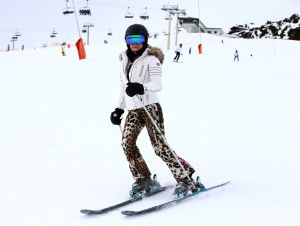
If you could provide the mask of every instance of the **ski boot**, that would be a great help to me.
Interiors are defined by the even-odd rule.
[[[159,188],[161,188],[161,186],[157,180],[155,179],[157,178],[156,173],[153,177],[153,179],[150,178],[152,177],[140,178],[139,178],[133,183],[132,188],[129,193],[131,197],[132,197],[144,194],[150,193],[158,189]]]
[[[185,178],[178,182],[173,193],[176,197],[182,196],[186,196],[189,192],[194,193],[194,192],[203,191],[205,190],[205,186],[200,182],[200,177],[197,177],[196,182],[193,178],[189,177],[191,178]]]

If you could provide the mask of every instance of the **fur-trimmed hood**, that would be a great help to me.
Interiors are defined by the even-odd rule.
[[[163,64],[164,60],[164,55],[161,49],[156,47],[149,47],[148,51],[148,55],[152,55],[158,58],[161,64]]]
[[[156,47],[152,47],[150,46],[145,50],[147,51],[147,55],[151,55],[157,57],[159,60],[162,65],[164,61],[164,55],[161,49]],[[119,58],[122,62],[123,58],[123,54],[125,53],[121,53],[119,56]]]

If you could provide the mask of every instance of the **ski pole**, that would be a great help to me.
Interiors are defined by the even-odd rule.
[[[123,132],[122,131],[122,128],[120,124],[119,127],[122,135]]]
[[[190,181],[192,180],[190,176],[188,175],[187,171],[186,171],[178,158],[177,154],[175,152],[170,146],[166,138],[163,133],[162,133],[160,129],[155,122],[153,118],[150,114],[149,112],[144,105],[142,101],[138,96],[137,98],[142,105],[143,108],[150,119],[152,123],[157,131],[161,136],[165,143],[175,158],[179,165],[183,171],[185,175]]]

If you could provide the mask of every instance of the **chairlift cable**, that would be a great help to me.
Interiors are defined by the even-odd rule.
[[[78,18],[75,5],[75,1],[73,0],[72,0],[73,4],[74,11],[76,20],[77,27],[79,36],[81,39],[81,34],[79,25]]]

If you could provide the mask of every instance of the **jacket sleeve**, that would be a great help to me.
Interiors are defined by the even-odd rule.
[[[161,64],[158,59],[159,58],[153,57],[150,61],[147,68],[149,75],[149,81],[143,84],[144,86],[144,91],[145,93],[149,92],[153,92],[162,90],[162,84],[161,80],[162,76]]]
[[[122,77],[122,73],[120,73],[120,92],[119,99],[118,108],[123,109],[124,111],[125,105],[125,85],[122,80],[121,75]]]

